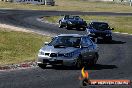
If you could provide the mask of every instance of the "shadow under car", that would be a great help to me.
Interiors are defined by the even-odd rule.
[[[106,41],[100,40],[96,43],[99,44],[125,44],[127,42],[121,41],[114,40],[110,41]]]
[[[100,64],[96,64],[92,66],[86,65],[88,66],[84,66],[86,70],[99,70],[108,69],[112,69],[119,68],[115,65],[106,65]],[[50,66],[51,67],[47,67],[44,69],[50,69],[63,70],[79,70],[83,68],[77,68],[73,66],[58,66],[54,67]]]

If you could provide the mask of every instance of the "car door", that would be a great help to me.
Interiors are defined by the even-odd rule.
[[[88,46],[88,58],[92,59],[93,57],[94,59],[95,52],[94,45],[92,41],[92,40],[89,39],[89,37],[86,37],[86,39]]]
[[[88,59],[92,59],[94,55],[94,49],[92,41],[87,37],[83,37],[82,39],[82,43],[81,43],[83,50],[82,55],[84,60]]]

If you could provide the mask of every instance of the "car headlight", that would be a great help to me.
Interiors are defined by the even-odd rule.
[[[71,57],[75,54],[72,52],[71,53],[67,53],[63,55],[66,57]]]
[[[39,55],[44,55],[46,54],[42,51],[39,51]]]

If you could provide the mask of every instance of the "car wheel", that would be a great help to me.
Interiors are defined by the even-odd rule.
[[[98,55],[95,55],[91,63],[91,65],[95,65],[96,64],[98,59]]]
[[[39,67],[44,69],[45,67],[46,69],[46,64],[38,64]]]
[[[98,43],[102,43],[102,39],[98,39],[98,37],[96,41]]]
[[[78,68],[82,68],[83,67],[83,63],[81,57],[78,57],[76,63],[76,67]]]
[[[110,37],[109,40],[110,43],[112,41],[112,37]]]
[[[59,28],[63,28],[62,23],[63,22],[59,21]]]

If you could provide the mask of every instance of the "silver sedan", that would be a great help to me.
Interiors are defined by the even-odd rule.
[[[44,46],[39,50],[37,62],[39,67],[43,67],[44,68],[49,64],[53,66],[63,65],[68,66],[75,66],[79,68],[83,66],[85,64],[89,64],[93,65],[96,64],[97,61],[99,56],[98,53],[98,46],[88,37],[90,36],[75,34],[62,34],[60,35],[59,35],[53,38],[51,42],[49,43],[45,43],[45,46]]]

